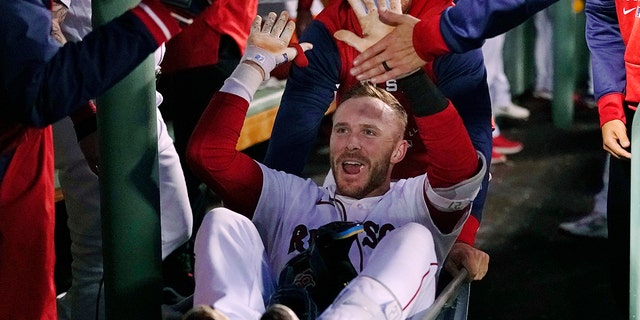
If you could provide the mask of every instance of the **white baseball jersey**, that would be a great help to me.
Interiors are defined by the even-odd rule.
[[[320,187],[310,179],[305,180],[293,175],[270,169],[260,164],[264,175],[262,194],[258,203],[253,220],[264,242],[275,279],[286,263],[293,257],[308,248],[312,233],[321,226],[333,221],[356,221],[364,224],[364,232],[360,233],[350,252],[350,260],[358,272],[363,269],[372,251],[381,239],[389,232],[409,222],[415,222],[426,226],[434,236],[436,253],[440,267],[470,212],[470,206],[451,233],[445,234],[438,229],[430,216],[424,197],[425,192],[437,207],[459,209],[470,204],[479,190],[484,169],[472,178],[446,190],[433,190],[425,179],[425,175],[392,183],[389,191],[381,196],[364,198],[359,200],[335,194],[335,185]],[[456,195],[447,199],[441,195]]]

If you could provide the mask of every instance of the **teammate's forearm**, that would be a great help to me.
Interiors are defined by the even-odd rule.
[[[448,52],[461,53],[481,47],[486,39],[499,35],[519,25],[541,10],[558,1],[559,0],[458,0],[456,5],[448,8],[440,15],[424,19],[417,24],[414,29],[413,43],[417,53],[424,61],[430,61]]]
[[[309,63],[305,69],[293,65],[284,91],[274,124],[270,141],[264,159],[264,164],[271,168],[301,176],[317,137],[320,125],[333,99],[341,63],[333,38],[324,25],[315,19],[307,27],[303,36],[299,41],[313,43],[314,49],[306,53]]]
[[[446,98],[427,75],[424,69],[420,69],[409,76],[399,79],[398,80],[398,85],[408,100],[414,116],[419,117],[428,116],[439,112],[445,109],[449,103],[448,99]]]
[[[46,34],[25,36],[19,44],[26,49],[18,53],[5,54],[0,60],[2,65],[15,67],[6,70],[2,74],[4,84],[0,91],[3,101],[0,107],[6,121],[17,121],[35,126],[45,126],[69,115],[88,100],[101,95],[128,74],[154,51],[160,44],[179,32],[180,28],[175,20],[161,4],[154,10],[142,4],[90,33],[82,42],[68,43],[61,48],[48,39],[49,31],[51,27],[51,13],[44,8],[30,8],[19,1],[7,1],[0,4],[0,10],[9,16],[0,23],[0,45],[8,48],[15,47],[15,38],[24,36],[16,34],[22,30],[35,30],[46,27]]]
[[[82,107],[70,115],[70,117],[73,123],[75,134],[76,132],[77,141],[80,141],[87,136],[95,132],[97,129],[96,106],[90,99],[84,107]]]

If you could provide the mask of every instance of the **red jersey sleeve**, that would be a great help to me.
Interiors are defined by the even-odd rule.
[[[238,151],[236,147],[249,105],[248,101],[238,96],[218,91],[203,114],[192,135],[187,150],[187,160],[194,173],[215,192],[222,198],[225,207],[251,218],[257,205],[262,188],[263,174],[259,165],[248,156]]]

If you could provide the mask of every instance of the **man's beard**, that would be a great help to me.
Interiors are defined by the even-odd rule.
[[[340,175],[344,175],[344,171],[342,169],[341,161],[336,162],[332,158],[331,162],[333,167],[332,170],[334,175],[334,179],[336,183],[336,190],[337,194],[350,197],[356,199],[361,199],[367,196],[376,189],[380,187],[386,180],[386,178],[390,165],[389,161],[369,162],[368,163],[371,170],[368,179],[363,185],[355,187],[351,186],[341,186],[339,179],[335,176],[338,171]],[[383,159],[389,159],[391,153],[389,152]]]

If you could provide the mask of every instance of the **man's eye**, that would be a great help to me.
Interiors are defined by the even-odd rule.
[[[363,133],[368,136],[375,136],[376,134],[376,132],[372,130],[368,129],[364,129],[366,130],[363,130]]]

